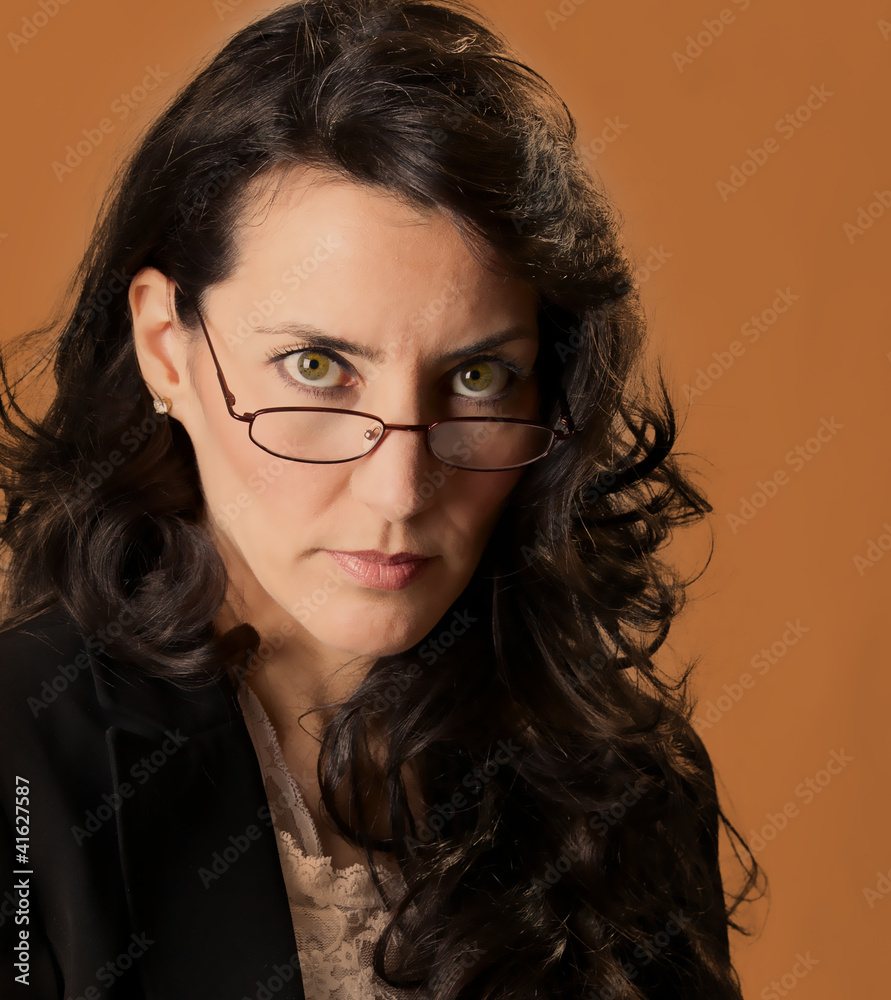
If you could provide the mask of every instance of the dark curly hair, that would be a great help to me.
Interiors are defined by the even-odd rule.
[[[567,107],[471,6],[458,0],[307,0],[282,7],[239,31],[148,128],[107,194],[94,234],[55,322],[15,341],[39,366],[53,360],[54,388],[40,418],[30,417],[15,396],[27,373],[11,377],[11,346],[5,349],[0,466],[4,496],[4,626],[11,627],[60,602],[87,635],[106,631],[105,650],[120,662],[184,687],[211,682],[240,655],[263,663],[266,639],[246,622],[220,635],[212,625],[227,596],[225,565],[200,521],[204,504],[192,442],[179,422],[156,417],[136,360],[127,295],[129,279],[149,265],[177,280],[176,312],[195,337],[203,293],[235,268],[234,230],[252,183],[276,169],[307,164],[447,214],[486,265],[527,282],[539,294],[541,417],[555,426],[562,389],[578,431],[526,470],[512,492],[470,584],[443,616],[460,613],[471,625],[460,639],[381,657],[325,724],[317,767],[323,802],[344,836],[365,850],[391,919],[375,951],[376,972],[391,985],[422,986],[435,998],[735,998],[742,996],[729,951],[728,927],[750,934],[732,917],[761,872],[750,851],[744,888],[728,904],[718,865],[719,821],[746,847],[720,806],[709,756],[694,729],[688,682],[695,660],[674,679],[653,660],[684,602],[688,583],[660,554],[676,527],[702,520],[713,509],[673,451],[677,420],[661,369],[650,379],[643,364],[646,325],[631,263],[620,242],[618,214],[575,150],[576,125]],[[391,898],[372,861],[374,849],[397,857],[408,887],[404,898]],[[376,839],[366,822],[372,788],[386,797],[391,837]],[[402,776],[408,761],[417,768],[425,817],[411,815]],[[126,602],[130,625],[108,629]],[[393,938],[400,941],[397,967],[388,967]]]

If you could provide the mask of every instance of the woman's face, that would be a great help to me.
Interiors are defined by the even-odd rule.
[[[376,414],[386,423],[419,424],[456,416],[512,416],[539,420],[539,394],[533,367],[538,347],[537,297],[525,283],[495,275],[472,258],[452,224],[438,212],[422,216],[385,192],[297,168],[286,176],[274,200],[255,194],[236,232],[239,264],[232,278],[209,289],[202,314],[238,414],[272,406],[335,406]],[[176,384],[139,359],[151,387],[172,399],[171,417],[183,422],[194,445],[207,508],[206,523],[227,564],[240,613],[267,638],[291,636],[312,655],[344,662],[356,654],[371,657],[405,650],[430,632],[470,580],[508,495],[525,470],[473,471],[446,466],[427,450],[423,433],[388,429],[373,451],[356,460],[335,464],[309,464],[276,458],[250,441],[247,424],[230,417],[204,335],[186,349],[182,331],[168,340],[172,367],[191,371]],[[362,559],[332,554],[365,550],[415,554],[427,560],[388,569]],[[319,333],[351,342],[352,347],[306,350],[319,343]],[[498,333],[504,342],[482,351],[471,346]]]

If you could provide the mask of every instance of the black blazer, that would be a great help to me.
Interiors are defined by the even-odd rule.
[[[0,637],[0,997],[78,1000],[303,1000],[304,994],[288,900],[260,768],[231,679],[191,694],[163,680],[119,673],[57,608]],[[18,966],[23,932],[27,932],[27,985],[16,980],[25,970]],[[19,854],[16,833],[27,838],[26,850]]]
[[[51,1000],[305,1000],[286,890],[259,763],[230,678],[191,694],[164,680],[119,671],[92,639],[84,639],[64,612],[57,608],[0,637],[0,997]],[[702,848],[722,900],[718,853],[717,800],[703,820]],[[717,910],[708,916],[711,929],[729,962],[726,916]],[[27,930],[28,985],[17,983],[16,946]],[[689,731],[697,757],[714,780],[709,757],[693,728]],[[647,992],[662,999],[690,995],[679,983]],[[20,856],[17,834],[25,838]]]

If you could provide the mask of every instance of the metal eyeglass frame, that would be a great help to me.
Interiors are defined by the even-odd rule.
[[[249,423],[249,438],[260,449],[281,459],[311,464],[340,464],[364,457],[372,452],[382,441],[387,430],[398,430],[424,432],[427,451],[443,464],[467,471],[507,471],[529,465],[546,457],[550,452],[555,440],[565,440],[576,432],[563,387],[559,386],[559,398],[561,410],[560,422],[565,429],[559,430],[537,422],[507,417],[456,417],[427,424],[400,424],[386,423],[377,415],[346,408],[332,407],[270,407],[240,414],[234,411],[235,397],[228,387],[205,323],[197,304],[183,290],[174,277],[168,277],[196,312],[212,355],[220,384],[229,413],[232,418]],[[251,434],[254,418],[263,413],[281,411],[339,412],[367,417],[382,425],[382,430],[377,440],[368,451],[352,458],[335,460],[320,460],[302,459],[280,455],[258,443]],[[553,436],[546,452],[536,458],[516,465],[491,469],[469,468],[441,459],[430,446],[429,431],[440,423],[469,422],[506,422],[526,424],[549,431]]]

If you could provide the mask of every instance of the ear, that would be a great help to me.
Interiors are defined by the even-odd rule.
[[[131,281],[128,292],[135,348],[140,370],[145,381],[156,398],[168,397],[172,403],[170,416],[181,420],[193,396],[187,365],[188,358],[187,345],[181,326],[173,318],[173,282],[154,267],[144,267],[138,271]]]

